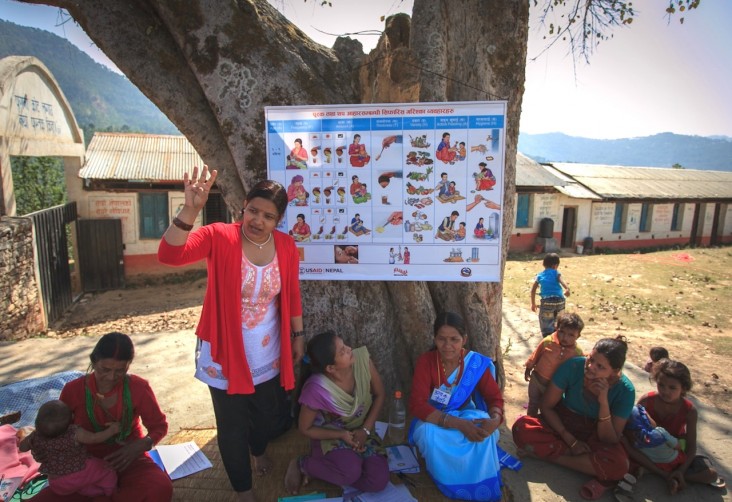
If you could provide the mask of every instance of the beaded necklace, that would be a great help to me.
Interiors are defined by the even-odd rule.
[[[129,384],[129,377],[125,376],[123,381],[122,396],[122,414],[119,420],[120,424],[120,432],[106,441],[108,443],[121,443],[130,435],[132,427],[132,402]],[[94,408],[97,402],[92,393],[89,377],[92,375],[88,375],[85,388],[86,406],[87,415],[95,431],[97,432],[106,429],[97,422],[94,412]],[[110,414],[102,405],[102,410],[108,415]]]
[[[439,351],[435,351],[437,359],[438,367],[437,369],[438,373],[438,385],[444,380],[445,385],[450,389],[453,387],[458,385],[461,379],[464,368],[464,349],[461,349],[459,364],[459,369],[458,374],[452,385],[448,381],[448,377],[444,363],[444,362],[440,356]],[[440,368],[442,369],[442,373],[440,373]]]

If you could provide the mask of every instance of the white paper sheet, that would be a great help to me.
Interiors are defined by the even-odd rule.
[[[178,479],[212,467],[211,463],[196,444],[195,442],[191,441],[190,442],[172,445],[158,445],[156,448],[164,465],[167,472],[172,480]]]

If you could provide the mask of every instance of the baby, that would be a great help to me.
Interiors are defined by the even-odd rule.
[[[119,422],[108,423],[106,429],[95,433],[90,432],[72,423],[72,413],[66,404],[59,400],[45,402],[40,408],[35,423],[36,430],[23,439],[19,445],[19,451],[24,452],[30,450],[35,460],[41,464],[40,471],[48,476],[49,489],[58,495],[64,496],[78,493],[86,497],[111,496],[117,485],[117,474],[104,460],[89,455],[84,445],[104,442],[120,432]]]
[[[665,471],[672,472],[674,468],[685,460],[684,449],[684,441],[676,438],[662,427],[658,427],[642,405],[635,405],[628,420],[625,429],[629,434],[634,446]]]

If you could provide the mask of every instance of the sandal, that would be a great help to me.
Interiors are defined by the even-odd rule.
[[[722,489],[726,487],[726,482],[723,478],[718,476],[716,480],[713,482],[709,483],[709,485],[715,488],[717,488]]]
[[[586,483],[581,487],[579,492],[581,497],[586,500],[596,500],[602,497],[605,492],[610,488],[610,486],[604,485],[596,479],[592,479]]]
[[[626,473],[623,478],[623,479],[618,482],[613,492],[614,497],[617,502],[633,502],[633,493],[634,487],[638,479],[630,473]]]

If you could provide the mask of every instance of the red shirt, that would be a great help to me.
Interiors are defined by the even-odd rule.
[[[424,421],[436,409],[428,402],[433,390],[444,383],[440,377],[441,373],[437,364],[436,350],[431,350],[420,356],[416,363],[413,378],[409,406],[410,415]],[[503,411],[504,401],[498,386],[490,371],[486,370],[478,383],[477,388],[489,407],[498,407]]]
[[[656,421],[657,425],[664,428],[672,435],[677,438],[682,438],[686,437],[686,432],[687,418],[689,411],[693,408],[693,404],[688,398],[682,398],[682,405],[678,412],[674,415],[668,416],[661,419],[655,409],[655,402],[658,397],[657,391],[652,391],[638,403],[645,407],[648,415]]]
[[[126,442],[145,437],[142,426],[147,430],[147,434],[156,445],[167,433],[168,425],[166,417],[160,408],[151,387],[147,381],[135,375],[128,375],[133,409],[132,428]],[[93,375],[85,375],[69,382],[62,389],[60,400],[67,404],[73,413],[73,423],[91,432],[95,431],[91,421],[88,416],[86,405],[86,378],[94,378]],[[93,407],[95,419],[99,425],[114,421],[119,421],[122,415],[123,402],[121,384],[120,385],[116,403],[109,411],[111,417],[107,415],[99,404]],[[119,449],[122,445],[105,443],[85,445],[87,449],[93,456],[101,458]]]
[[[254,385],[245,354],[242,336],[241,301],[242,282],[241,273],[242,250],[241,239],[241,222],[232,224],[216,223],[201,227],[190,233],[185,245],[173,246],[162,238],[158,250],[158,258],[161,263],[177,266],[186,265],[203,259],[207,259],[208,281],[200,320],[195,333],[199,338],[210,343],[212,359],[222,366],[223,372],[229,382],[227,394],[254,394]],[[280,271],[281,287],[278,304],[281,330],[280,381],[285,390],[294,389],[294,374],[290,334],[291,317],[302,316],[299,280],[299,255],[293,239],[288,235],[275,230],[273,234]]]

